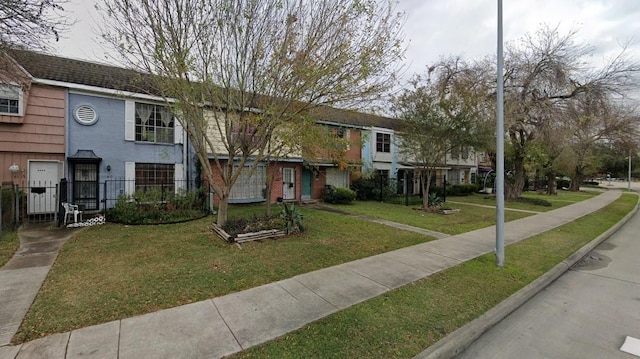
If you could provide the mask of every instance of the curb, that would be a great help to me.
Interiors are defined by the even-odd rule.
[[[547,272],[506,299],[479,317],[459,328],[414,357],[414,359],[440,359],[451,358],[461,353],[484,333],[517,309],[527,301],[554,281],[568,270],[629,221],[632,216],[639,210],[640,196],[634,209],[613,226],[596,238],[582,247],[570,256]]]

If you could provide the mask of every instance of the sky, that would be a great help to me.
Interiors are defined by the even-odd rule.
[[[497,0],[399,0],[398,10],[407,13],[403,32],[406,43],[403,78],[425,71],[426,67],[444,56],[460,55],[467,60],[497,54]],[[631,43],[630,48],[636,59],[640,60],[640,0],[503,0],[503,31],[505,43],[516,41],[528,33],[533,33],[543,25],[558,27],[563,34],[571,30],[577,30],[576,40],[593,46],[592,64],[602,66],[604,59],[620,52],[622,44]],[[57,43],[51,44],[54,53],[62,56],[95,61],[105,62],[107,49],[99,44],[100,16],[94,8],[94,0],[70,0],[65,9],[76,22],[69,32]]]

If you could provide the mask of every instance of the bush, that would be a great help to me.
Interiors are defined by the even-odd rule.
[[[521,197],[514,200],[517,202],[526,203],[539,206],[551,207],[552,203],[546,200],[537,198],[531,198]]]
[[[303,216],[301,212],[292,204],[290,206],[286,203],[284,203],[283,211],[280,216],[285,222],[285,230],[287,234],[290,234],[298,232],[303,232],[305,229],[303,223]]]
[[[325,202],[335,204],[348,204],[352,202],[356,199],[356,192],[350,189],[341,187],[337,188],[328,184],[323,191],[322,196],[322,200]]]
[[[479,191],[479,186],[475,184],[459,184],[455,185],[446,185],[446,196],[467,196]],[[443,190],[442,186],[431,186],[429,192],[435,194],[440,197],[443,197]]]
[[[105,215],[107,220],[111,222],[127,224],[150,224],[173,223],[185,221],[200,218],[205,215],[203,200],[205,197],[201,191],[185,192],[181,192],[177,194],[171,191],[150,190],[136,192],[132,195],[123,195],[119,196],[113,208],[108,209]]]
[[[363,177],[353,180],[351,189],[356,192],[356,199],[365,201],[369,200],[384,201],[388,198],[396,195],[397,185],[396,181],[388,178],[382,178],[384,182],[381,187],[381,178],[378,176],[371,176],[369,177]]]
[[[454,196],[467,196],[479,191],[479,186],[475,184],[459,184],[451,186],[447,186],[447,195]]]
[[[229,218],[221,228],[230,235],[234,237],[239,234],[257,232],[262,230],[279,229],[286,229],[286,222],[280,215],[262,216],[255,215],[250,217],[234,218]]]

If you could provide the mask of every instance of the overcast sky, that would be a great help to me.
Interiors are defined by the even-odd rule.
[[[407,14],[404,32],[407,43],[406,60],[406,77],[410,74],[423,71],[427,65],[437,61],[441,56],[461,55],[465,58],[477,58],[496,54],[497,0],[399,0],[399,9]],[[595,50],[593,58],[594,63],[600,64],[603,58],[619,52],[621,43],[633,42],[632,49],[640,60],[640,0],[504,0],[504,41],[514,41],[546,24],[553,27],[558,26],[565,33],[571,29],[578,30],[578,39],[593,46]],[[59,42],[52,45],[56,53],[63,56],[105,62],[105,50],[98,44],[99,23],[100,18],[93,6],[94,0],[71,0],[66,9],[77,22],[69,33]]]

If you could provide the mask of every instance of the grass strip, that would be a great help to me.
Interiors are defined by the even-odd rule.
[[[3,231],[0,240],[0,268],[4,266],[13,256],[19,248],[20,243],[17,235],[17,231]]]
[[[315,270],[432,240],[433,238],[338,214],[302,208],[307,232],[277,240],[248,243],[239,248],[213,235],[210,227],[213,217],[180,224],[149,226],[133,226],[110,224],[86,229],[67,242],[64,246],[13,341],[18,343],[57,333],[190,303],[243,290]],[[232,210],[231,217],[264,211],[264,206],[243,206]]]
[[[476,206],[456,203],[446,203],[447,207],[454,209],[462,209],[456,214],[446,215],[431,213],[416,209],[417,206],[406,206],[395,204],[372,202],[363,202],[359,201],[349,205],[323,205],[343,211],[391,221],[434,231],[452,235],[459,234],[495,225],[495,210]],[[517,220],[534,214],[509,211],[505,213],[505,221]]]
[[[236,354],[232,358],[322,358],[352,357],[363,358],[405,358],[414,356],[443,337],[476,318],[540,276],[618,222],[636,206],[638,199],[637,194],[624,194],[619,199],[602,209],[568,224],[506,247],[506,265],[504,269],[496,268],[494,254],[487,254],[419,281],[329,316],[270,342]]]

